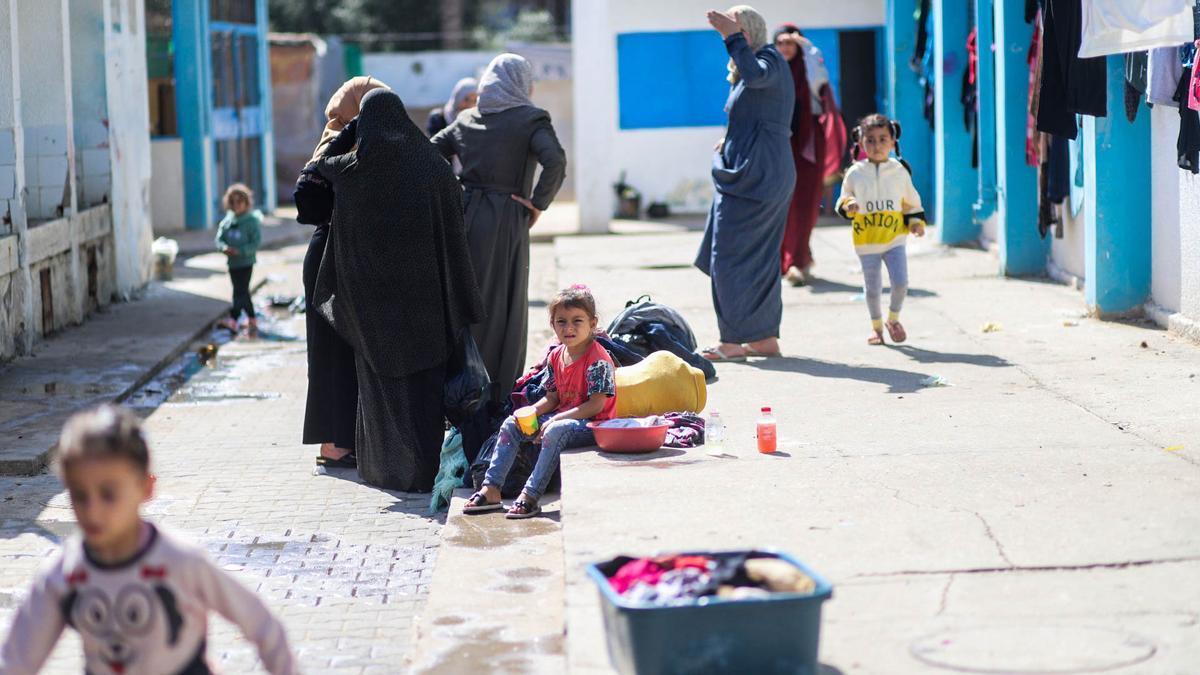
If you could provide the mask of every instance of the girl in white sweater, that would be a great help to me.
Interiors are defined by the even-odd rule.
[[[868,340],[871,345],[884,345],[883,330],[885,326],[892,342],[901,343],[908,337],[898,317],[909,287],[905,246],[907,235],[924,236],[925,216],[920,197],[913,185],[908,165],[890,155],[895,149],[898,156],[899,123],[879,114],[872,114],[863,119],[854,130],[855,139],[866,158],[857,162],[846,172],[837,206],[838,213],[852,222],[853,240],[864,273],[864,291],[872,324],[872,333]],[[891,290],[889,313],[885,323],[881,313],[882,266],[887,266]]]

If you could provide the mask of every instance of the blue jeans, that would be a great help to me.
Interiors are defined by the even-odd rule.
[[[558,465],[559,458],[563,450],[594,445],[594,433],[586,427],[587,420],[559,420],[544,426],[540,452],[534,468],[523,489],[526,495],[540,500]],[[501,426],[492,458],[483,482],[485,486],[501,487],[518,453],[521,441],[531,438],[521,432],[514,417],[510,415]],[[545,425],[551,416],[539,417],[539,423]]]

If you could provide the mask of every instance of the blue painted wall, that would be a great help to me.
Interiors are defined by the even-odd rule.
[[[1009,275],[1037,275],[1045,272],[1049,242],[1041,239],[1037,229],[1037,171],[1025,163],[1025,138],[1028,116],[1028,68],[1026,57],[1032,34],[1032,27],[1024,22],[1024,0],[994,0],[996,59],[996,142],[1000,260],[1002,272]]]
[[[729,57],[720,36],[712,30],[618,34],[617,41],[619,115],[619,128],[624,130],[681,127],[724,126],[726,122],[724,106],[729,93],[728,83],[722,79]]]
[[[887,114],[902,124],[901,148],[904,158],[912,165],[914,185],[922,197],[928,216],[932,219],[939,217],[934,212],[932,131],[923,113],[924,103],[924,92],[919,82],[919,75],[911,69],[909,63],[914,51],[916,32],[914,14],[917,4],[915,0],[888,0],[886,17],[889,24],[887,44],[887,71],[888,75]]]
[[[966,40],[970,29],[966,5],[960,0],[933,0],[934,63],[942,65],[936,71],[935,177],[935,209],[940,239],[943,243],[954,244],[976,240],[980,230],[973,217],[973,207],[978,191],[977,171],[972,165],[973,138],[964,121],[965,112],[961,100],[964,73],[967,67]]]
[[[1140,308],[1150,295],[1151,281],[1151,145],[1150,116],[1143,106],[1135,122],[1128,122],[1123,111],[1124,65],[1122,56],[1109,56],[1107,60],[1108,117],[1102,118],[1086,117],[1083,131],[1085,186],[1085,295],[1087,303],[1103,314],[1117,314]]]
[[[208,3],[204,0],[175,0],[172,7],[173,35],[175,54],[176,103],[178,130],[181,140],[184,183],[184,224],[189,229],[204,229],[213,225],[214,190],[210,178],[212,163],[212,149],[210,140],[212,104],[209,68],[210,59],[208,37]]]
[[[992,0],[972,0],[975,4],[975,12],[977,32],[978,58],[977,91],[979,138],[978,195],[973,207],[975,224],[981,224],[996,212],[997,206],[996,128],[997,122],[995,64],[995,56],[991,48],[994,38]]]

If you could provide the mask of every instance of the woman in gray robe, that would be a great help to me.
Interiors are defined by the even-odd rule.
[[[736,6],[726,13],[712,11],[708,15],[709,23],[722,34],[731,59],[729,80],[732,85],[726,108],[729,122],[726,135],[714,153],[712,170],[715,192],[696,266],[710,276],[721,344],[704,350],[701,354],[712,361],[744,361],[747,356],[777,356],[782,312],[781,287],[778,258],[786,226],[787,214],[796,178],[789,141],[795,93],[788,62],[768,41],[765,19],[749,6]]]
[[[336,200],[329,234],[312,298],[317,310],[354,350],[359,394],[355,438],[359,474],[367,483],[387,489],[428,492],[437,473],[444,430],[443,393],[448,359],[467,327],[483,318],[482,306],[471,266],[462,214],[461,192],[451,169],[410,119],[398,95],[387,89],[375,89],[363,97],[355,131],[356,147],[345,154],[320,158],[315,167],[332,185]]]
[[[464,113],[431,140],[447,159],[457,157],[462,166],[460,177],[464,192],[465,219],[472,261],[487,314],[486,320],[471,327],[493,383],[493,402],[503,403],[525,366],[528,323],[529,230],[552,201],[563,183],[567,160],[547,113],[531,103],[533,76],[529,61],[516,54],[501,54],[492,61],[480,79],[477,107]],[[543,172],[534,187],[536,165],[540,164]]]

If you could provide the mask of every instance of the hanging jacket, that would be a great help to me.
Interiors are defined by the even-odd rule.
[[[910,224],[915,221],[924,222],[925,217],[920,196],[912,182],[911,176],[899,159],[890,158],[885,162],[876,165],[868,160],[857,161],[847,172],[843,180],[841,196],[836,205],[838,213],[853,222],[853,238],[856,253],[860,255],[881,253],[905,244]],[[857,204],[858,210],[852,217],[846,210],[851,203]]]

